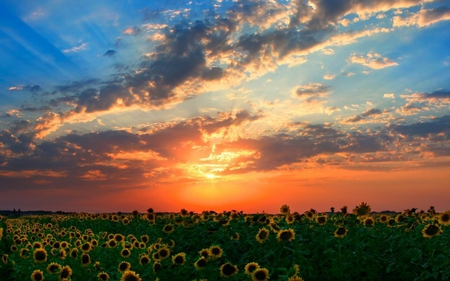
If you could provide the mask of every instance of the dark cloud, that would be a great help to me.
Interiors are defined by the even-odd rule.
[[[392,131],[402,135],[414,137],[415,136],[426,137],[430,134],[435,134],[444,133],[448,135],[450,132],[450,116],[444,115],[445,116],[438,117],[428,122],[419,122],[410,124],[400,125],[392,125],[389,127]]]
[[[357,123],[367,119],[367,117],[373,116],[376,115],[380,115],[383,113],[380,109],[372,108],[364,112],[359,115],[354,115],[347,118],[342,122],[347,123]]]
[[[435,100],[450,101],[450,91],[444,89],[442,90],[435,91],[431,93],[424,93],[418,94],[418,98],[421,100]]]
[[[114,54],[115,56],[116,51],[114,50],[110,50],[106,51],[103,55],[103,56],[112,57]]]

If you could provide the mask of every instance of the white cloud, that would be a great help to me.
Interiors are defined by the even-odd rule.
[[[337,76],[334,74],[326,74],[322,77],[326,80],[331,80],[335,78]]]
[[[398,65],[398,63],[392,60],[385,57],[383,57],[379,54],[371,52],[366,55],[366,56],[354,54],[351,55],[349,59],[350,62],[364,65],[373,69],[382,69],[387,67],[394,66]]]
[[[383,96],[383,98],[390,99],[394,99],[395,97],[396,96],[392,93],[385,93]]]
[[[74,53],[84,50],[88,49],[87,48],[87,43],[83,43],[79,46],[76,46],[69,49],[66,49],[62,51],[65,53],[69,53],[74,52]]]

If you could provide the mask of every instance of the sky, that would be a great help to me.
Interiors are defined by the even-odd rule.
[[[288,204],[292,211],[303,212],[311,208],[321,211],[348,206],[350,210],[361,202],[368,202],[374,211],[436,208],[440,212],[450,208],[450,1],[440,0],[309,0],[121,1],[5,0],[0,2],[0,209],[40,210],[86,212],[146,211],[150,207],[159,212],[226,210],[277,213],[281,205]]]

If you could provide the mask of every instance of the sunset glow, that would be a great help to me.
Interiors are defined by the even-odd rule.
[[[427,209],[433,204],[439,212],[449,209],[450,187],[450,1],[389,0],[357,1],[294,0],[252,1],[243,0],[191,1],[80,1],[6,1],[0,2],[0,209],[40,210],[89,212],[144,211],[151,207],[158,211],[242,210],[246,212],[278,212],[280,205],[288,204],[293,211],[302,212],[310,208],[324,211],[346,205],[351,208],[363,201],[370,203],[374,211],[390,210],[399,211],[409,208]]]

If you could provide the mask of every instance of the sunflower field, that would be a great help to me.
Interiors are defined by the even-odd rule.
[[[250,280],[254,281],[277,280],[450,280],[450,211],[439,213],[432,208],[427,211],[406,210],[400,213],[373,213],[367,203],[363,202],[349,213],[345,205],[339,212],[319,213],[312,209],[299,213],[291,213],[288,205],[281,206],[279,214],[246,214],[234,211],[218,213],[211,211],[195,213],[183,209],[178,213],[159,213],[149,209],[147,213],[113,214],[64,214],[9,217],[0,217],[0,279],[4,281],[15,280],[115,280],[119,281],[156,280]]]

